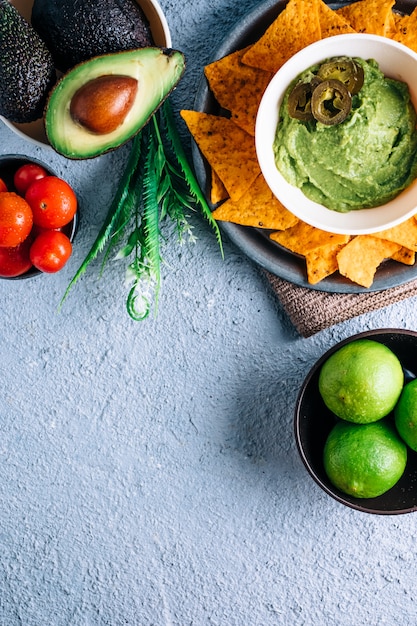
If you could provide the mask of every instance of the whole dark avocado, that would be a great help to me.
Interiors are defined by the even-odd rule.
[[[33,6],[31,20],[33,26],[45,42],[53,56],[56,67],[62,71],[66,71],[74,66],[95,56],[153,45],[149,24],[142,10],[135,0],[35,0]]]
[[[7,0],[0,0],[0,114],[11,122],[20,123],[32,122],[42,117],[48,93],[56,81],[56,74],[51,54],[37,32],[32,27]]]

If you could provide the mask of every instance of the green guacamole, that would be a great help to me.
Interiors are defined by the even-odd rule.
[[[300,188],[308,198],[333,210],[341,212],[378,206],[392,199],[408,186],[417,177],[417,117],[410,99],[408,87],[405,83],[386,78],[374,60],[366,61],[354,58],[355,62],[361,65],[364,71],[364,82],[359,92],[352,97],[352,108],[347,118],[340,124],[328,126],[314,120],[305,122],[290,117],[288,113],[288,96],[294,84],[300,80],[308,82],[319,66],[308,69],[295,80],[287,91],[280,109],[280,116],[274,144],[275,161],[278,169],[289,183]]]

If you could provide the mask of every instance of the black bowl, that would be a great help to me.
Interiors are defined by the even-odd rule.
[[[395,329],[380,329],[356,334],[340,342],[327,351],[315,364],[305,379],[297,399],[294,420],[294,428],[297,447],[303,462],[311,476],[324,491],[339,502],[353,509],[374,514],[402,514],[417,511],[417,453],[408,448],[408,458],[405,472],[397,484],[384,494],[374,498],[365,499],[352,497],[338,490],[330,481],[325,473],[322,456],[325,441],[337,418],[325,406],[318,389],[318,380],[321,367],[331,354],[343,346],[355,340],[365,338],[377,341],[385,345],[395,353],[402,364],[405,374],[406,382],[417,376],[417,332],[409,330]]]
[[[0,178],[4,180],[9,191],[16,191],[13,182],[13,177],[18,168],[26,164],[34,163],[44,168],[49,175],[61,177],[55,172],[45,163],[35,158],[18,155],[2,155],[0,158]],[[79,222],[79,208],[70,223],[65,226],[61,229],[69,238],[72,243],[77,231]],[[43,273],[33,267],[23,274],[13,277],[0,277],[3,280],[17,280],[31,278]]]

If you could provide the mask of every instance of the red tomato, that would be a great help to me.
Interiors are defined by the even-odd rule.
[[[9,247],[16,246],[26,239],[31,231],[33,223],[33,218],[32,211],[28,203],[24,199],[14,192],[4,192],[0,194],[0,247]]]
[[[27,272],[32,266],[29,253],[32,241],[28,237],[25,241],[18,245],[13,247],[0,247],[0,277],[14,277],[19,276]]]
[[[60,231],[51,230],[43,232],[36,237],[30,248],[30,258],[33,265],[42,272],[49,273],[54,273],[62,269],[70,257],[72,252],[72,245],[69,237]]]
[[[34,224],[46,228],[54,229],[64,226],[70,222],[73,218],[77,209],[77,199],[73,190],[64,180],[54,176],[47,176],[32,183],[25,194],[25,198],[32,210]]]
[[[19,194],[24,196],[27,190],[32,183],[36,180],[43,178],[48,175],[48,174],[44,168],[34,163],[28,163],[23,165],[15,172],[14,177],[14,185]]]
[[[0,193],[4,192],[8,190],[7,187],[6,183],[2,180],[4,179],[0,179]]]
[[[21,166],[15,173],[13,180],[14,185],[19,193],[24,196],[26,192],[34,181],[49,175],[48,173],[44,168],[39,165],[35,163],[27,163]]]

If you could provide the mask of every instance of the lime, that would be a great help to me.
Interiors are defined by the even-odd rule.
[[[401,364],[396,355],[386,346],[376,341],[365,339],[359,339],[346,344],[331,355],[322,366],[319,376],[319,390],[325,404],[335,415],[347,421],[364,424],[376,421],[388,415],[393,409],[401,393],[404,382],[404,376]]]
[[[339,421],[332,429],[326,441],[323,454],[323,460],[326,473],[331,482],[341,491],[358,498],[372,498],[383,494],[395,485],[401,477],[406,467],[407,455],[407,447],[398,435],[395,429],[388,420],[384,419],[370,424],[355,424],[343,421]]]
[[[395,418],[395,424],[400,435],[405,442],[412,450],[417,451],[417,379],[415,379],[405,385],[402,392],[394,412]]]

